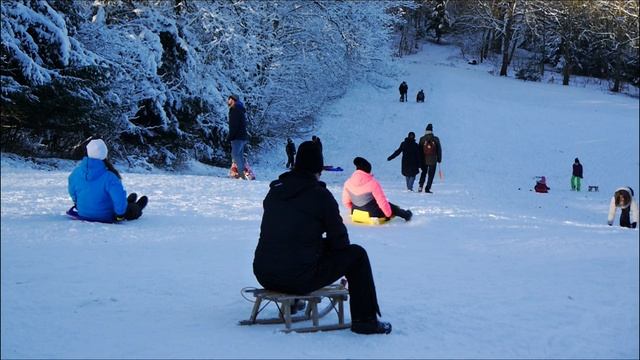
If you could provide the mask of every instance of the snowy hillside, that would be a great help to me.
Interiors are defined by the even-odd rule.
[[[353,169],[353,156],[367,157],[391,201],[415,212],[411,223],[398,219],[379,227],[352,225],[341,206],[352,242],[366,247],[371,258],[383,319],[394,324],[389,336],[363,336],[344,331],[309,334],[282,334],[278,325],[238,326],[237,321],[248,318],[252,306],[239,295],[244,286],[258,286],[251,267],[262,211],[261,205],[270,181],[285,169],[284,145],[253,159],[258,180],[250,182],[225,179],[223,169],[213,169],[210,175],[123,172],[126,190],[150,196],[150,203],[140,221],[114,225],[70,221],[62,215],[71,204],[65,188],[68,171],[35,169],[3,155],[1,186],[1,358],[639,358],[639,231],[606,225],[609,200],[616,187],[628,185],[639,191],[639,99],[595,90],[493,77],[481,66],[469,66],[454,47],[425,45],[420,53],[397,60],[404,73],[384,88],[356,83],[344,97],[326,109],[316,133],[323,141],[326,164],[342,166],[346,172],[324,172],[321,178],[339,200],[342,185]],[[421,137],[428,122],[443,144],[442,179],[436,178],[431,194],[406,192],[399,159],[385,161],[411,130]],[[584,165],[584,185],[599,185],[600,192],[570,192],[571,165],[577,156]],[[530,191],[537,175],[547,176],[550,193],[541,195]],[[397,86],[403,80],[408,81],[410,103],[399,103]],[[415,104],[415,93],[422,87],[427,94],[426,104]]]

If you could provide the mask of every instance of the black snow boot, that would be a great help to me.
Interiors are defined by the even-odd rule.
[[[358,334],[366,334],[364,335],[373,334],[388,334],[392,331],[392,327],[390,323],[386,322],[382,322],[377,320],[371,321],[363,321],[365,322],[357,321],[352,321],[351,331]]]
[[[296,299],[295,299],[293,304],[290,305],[290,314],[293,315],[302,310],[306,307],[306,303],[304,300]]]
[[[138,206],[140,213],[145,208],[148,202],[148,198],[147,196],[143,196],[138,199],[136,203]]]
[[[136,202],[137,198],[137,194],[135,193],[131,193],[127,198],[127,202],[129,203],[133,203]]]

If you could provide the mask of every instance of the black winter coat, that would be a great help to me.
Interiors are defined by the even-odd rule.
[[[287,155],[294,156],[296,153],[296,148],[294,143],[292,142],[287,142],[286,147],[286,153]]]
[[[419,173],[420,163],[420,157],[418,144],[416,143],[415,139],[410,139],[407,137],[400,145],[398,149],[391,155],[386,159],[390,161],[402,153],[402,160],[401,171],[403,176],[414,176]]]
[[[246,117],[245,113],[246,111],[242,102],[236,101],[235,105],[229,108],[229,130],[228,141],[239,140],[248,140],[247,125]]]
[[[581,164],[579,163],[574,163],[573,166],[573,170],[572,175],[581,178],[583,178],[583,169]]]
[[[344,248],[350,244],[346,227],[343,223],[336,200],[323,182],[318,181],[314,175],[293,170],[282,174],[279,178],[270,184],[270,189],[263,202],[263,214],[258,245],[255,251],[253,265],[254,274],[262,285],[269,284],[274,290],[289,291],[301,287],[315,276],[318,261],[324,252]],[[326,232],[326,238],[322,237]]]

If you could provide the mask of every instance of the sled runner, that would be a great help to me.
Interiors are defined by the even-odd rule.
[[[323,331],[337,330],[350,328],[351,324],[344,321],[344,302],[348,297],[348,290],[341,284],[333,284],[304,295],[298,295],[282,293],[263,289],[259,289],[243,290],[243,297],[245,292],[252,293],[255,298],[254,305],[249,319],[245,320],[239,321],[238,325],[271,324],[285,324],[285,329],[280,330],[285,333],[294,332],[301,333]],[[266,306],[271,303],[275,304],[279,313],[279,317],[271,318],[259,319],[258,316]],[[307,305],[303,315],[291,315],[291,306],[296,299],[306,301]],[[338,319],[338,324],[320,325],[318,320],[333,310],[337,313]],[[313,325],[309,327],[292,327],[292,323],[297,322],[306,321],[312,320]],[[323,307],[319,308],[323,298],[328,299],[328,303]],[[262,304],[263,300],[267,303]]]
[[[323,166],[323,170],[326,171],[342,171],[344,170],[340,167],[339,166],[337,167],[326,165],[328,166]]]
[[[74,220],[77,220],[93,222],[98,222],[102,223],[111,224],[115,222],[113,221],[101,221],[90,219],[85,218],[79,215],[74,205],[68,211],[67,209],[66,214],[70,219]]]
[[[389,221],[387,218],[381,217],[382,218],[374,217],[370,217],[369,213],[366,211],[354,209],[351,215],[352,222],[373,225],[378,225],[383,224]]]

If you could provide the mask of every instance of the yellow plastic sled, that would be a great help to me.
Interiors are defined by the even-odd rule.
[[[351,218],[354,223],[359,223],[371,225],[380,225],[385,223],[389,221],[387,218],[383,217],[377,218],[379,217],[370,217],[369,213],[365,211],[354,209],[351,215]]]

